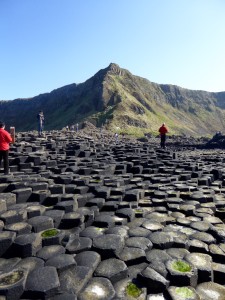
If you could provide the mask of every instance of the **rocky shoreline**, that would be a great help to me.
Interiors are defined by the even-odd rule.
[[[77,133],[62,131],[46,132],[44,137],[38,137],[35,132],[17,134],[17,142],[10,148],[10,175],[0,175],[0,295],[0,299],[74,299],[85,300],[136,299],[140,300],[225,299],[225,224],[225,152],[221,149],[201,150],[202,140],[168,140],[168,149],[160,150],[157,139],[149,139],[147,143],[124,137],[115,142],[114,136],[102,131],[86,130]]]

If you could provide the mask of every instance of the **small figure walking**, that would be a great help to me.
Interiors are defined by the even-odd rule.
[[[38,132],[39,136],[41,136],[43,132],[44,124],[44,116],[43,111],[39,111],[39,114],[37,115],[38,123]]]
[[[78,132],[79,128],[79,124],[77,122],[76,127],[76,132]]]
[[[4,174],[7,175],[9,174],[9,162],[8,158],[9,150],[10,146],[8,145],[12,142],[12,138],[10,134],[5,130],[5,123],[0,121],[0,166],[3,158],[4,170]]]
[[[119,137],[117,132],[116,134],[115,132],[115,140],[117,144],[118,140],[118,136]]]
[[[161,140],[160,144],[161,148],[165,149],[166,135],[169,131],[164,122],[161,127],[159,129]]]

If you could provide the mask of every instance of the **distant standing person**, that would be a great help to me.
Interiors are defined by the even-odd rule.
[[[78,132],[79,128],[79,124],[77,122],[76,127],[76,132]]]
[[[4,169],[4,173],[5,175],[9,174],[9,162],[8,158],[9,150],[10,146],[8,145],[12,142],[12,138],[10,134],[5,130],[5,123],[0,121],[0,166],[3,158]]]
[[[165,149],[166,135],[168,133],[168,129],[165,124],[164,122],[161,127],[159,129],[160,134],[161,142],[160,144],[161,148]]]
[[[43,111],[39,111],[39,114],[37,115],[38,123],[38,132],[39,136],[41,136],[43,132],[44,122],[44,116]]]

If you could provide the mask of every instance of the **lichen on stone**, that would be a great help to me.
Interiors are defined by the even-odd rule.
[[[183,261],[179,260],[175,261],[172,265],[172,268],[177,271],[182,272],[190,272],[192,268],[191,265]]]
[[[45,230],[45,231],[41,233],[41,235],[43,238],[47,238],[52,237],[57,235],[59,231],[56,229],[47,229],[49,230]]]
[[[24,275],[24,272],[21,270],[16,270],[18,271],[13,271],[10,273],[6,275],[2,275],[0,278],[0,287],[3,286],[12,285],[19,281]]]
[[[131,282],[129,283],[128,284],[126,288],[126,294],[131,297],[136,298],[137,298],[141,295],[142,291],[141,289],[137,287],[137,285]]]
[[[192,290],[187,287],[177,287],[175,291],[176,293],[177,294],[185,299],[188,298],[193,297],[194,294]]]

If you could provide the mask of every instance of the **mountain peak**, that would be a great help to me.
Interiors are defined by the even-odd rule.
[[[120,66],[118,64],[114,63],[110,63],[108,67],[108,69],[112,69],[112,70],[116,68],[116,69],[120,69]]]
[[[108,67],[106,68],[107,70],[108,71],[118,75],[122,75],[122,70],[118,64],[114,63],[110,63]]]

